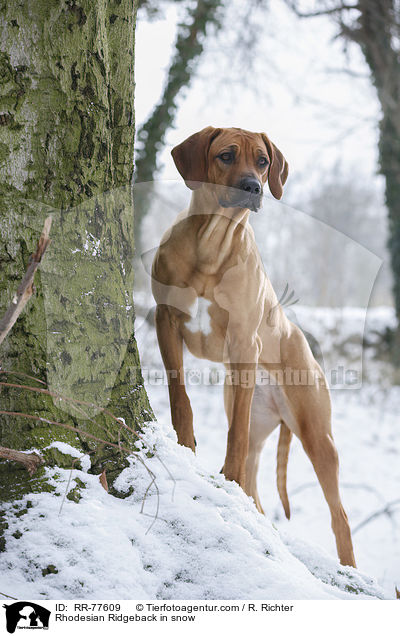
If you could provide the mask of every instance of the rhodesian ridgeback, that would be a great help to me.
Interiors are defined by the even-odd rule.
[[[192,193],[190,207],[179,214],[171,228],[164,234],[153,263],[152,276],[153,293],[157,304],[155,317],[158,340],[168,379],[172,421],[179,443],[195,450],[192,409],[185,387],[183,360],[183,342],[194,356],[225,364],[227,373],[224,390],[225,407],[229,424],[226,456],[222,471],[227,479],[236,481],[253,499],[259,511],[263,512],[257,491],[257,474],[261,450],[267,437],[276,427],[281,426],[277,455],[277,485],[286,516],[291,517],[286,487],[286,474],[290,442],[293,434],[298,436],[313,465],[329,507],[339,557],[342,564],[355,566],[351,535],[348,520],[340,499],[338,479],[338,454],[332,437],[330,396],[324,376],[301,330],[286,317],[263,267],[248,216],[262,206],[263,186],[267,183],[273,196],[280,200],[288,173],[288,165],[283,155],[264,133],[253,133],[240,129],[206,127],[171,150],[175,165]],[[209,321],[205,328],[193,326],[197,310],[201,304],[206,306]]]

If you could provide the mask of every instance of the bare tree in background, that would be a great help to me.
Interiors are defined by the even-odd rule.
[[[177,98],[183,88],[188,88],[195,71],[196,66],[203,52],[207,34],[212,26],[216,30],[222,25],[222,14],[225,2],[221,0],[197,0],[194,7],[188,6],[186,18],[178,27],[174,54],[170,64],[164,88],[161,97],[148,118],[140,127],[137,134],[138,146],[136,153],[135,170],[135,180],[140,183],[153,180],[158,167],[157,160],[158,153],[164,146],[166,133],[173,125],[178,106]]]
[[[393,358],[396,365],[400,367],[400,4],[399,0],[359,0],[353,3],[345,3],[334,0],[315,1],[307,4],[294,0],[285,0],[300,18],[329,16],[337,23],[339,36],[346,41],[355,43],[360,47],[370,70],[372,81],[376,89],[382,111],[382,117],[379,124],[379,154],[380,170],[386,181],[385,197],[389,216],[389,238],[388,245],[391,257],[391,264],[394,280],[394,295],[398,327],[394,335]]]
[[[168,71],[162,95],[147,119],[140,127],[137,134],[138,146],[136,153],[135,168],[135,183],[152,182],[159,167],[158,158],[160,153],[164,147],[167,132],[173,127],[178,106],[178,96],[189,86],[203,52],[207,36],[211,28],[217,30],[221,27],[225,0],[197,0],[196,4],[187,6],[186,17],[178,26],[174,53]],[[137,240],[140,240],[141,221],[147,210],[149,189],[145,188],[135,194],[135,223]],[[156,15],[158,10],[156,4],[150,0],[143,0],[139,3],[139,7],[145,9],[148,16]]]

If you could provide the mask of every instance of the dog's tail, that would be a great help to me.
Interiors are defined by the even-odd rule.
[[[290,445],[292,437],[292,432],[283,421],[281,423],[279,439],[277,451],[277,488],[287,519],[290,519],[290,507],[287,492],[287,468]]]

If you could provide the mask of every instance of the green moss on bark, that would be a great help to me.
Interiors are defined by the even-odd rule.
[[[12,2],[0,7],[3,34],[0,55],[0,316],[4,313],[22,277],[41,230],[44,217],[53,212],[52,241],[35,281],[36,293],[1,347],[0,356],[4,370],[26,373],[48,383],[50,390],[109,409],[135,429],[152,416],[141,377],[139,358],[133,332],[133,210],[131,184],[133,166],[134,112],[134,38],[135,14],[133,0],[63,1],[54,0],[21,1],[17,8]],[[25,412],[42,418],[42,422],[0,415],[0,444],[17,449],[43,449],[58,439],[91,454],[93,472],[109,471],[109,482],[125,464],[124,458],[112,448],[43,421],[54,420],[76,426],[100,438],[133,446],[135,438],[97,408],[77,405],[50,396],[19,389],[1,387],[2,410]],[[21,466],[5,461],[0,462],[0,497],[9,498],[46,488],[44,467],[31,478]],[[33,387],[40,386],[34,380],[22,380]],[[15,381],[17,377],[1,376],[1,380]]]

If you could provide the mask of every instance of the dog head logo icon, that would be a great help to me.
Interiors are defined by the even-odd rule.
[[[30,629],[48,629],[49,619],[51,612],[47,609],[33,602],[19,601],[8,605],[3,605],[6,612],[6,626],[8,633],[13,634],[17,628]]]

